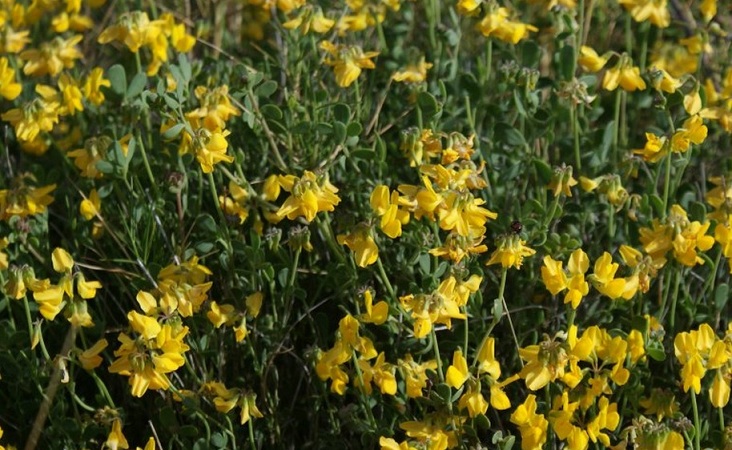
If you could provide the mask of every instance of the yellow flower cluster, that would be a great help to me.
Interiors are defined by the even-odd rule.
[[[134,53],[144,48],[150,51],[151,60],[147,68],[147,75],[151,76],[156,74],[160,68],[168,59],[168,46],[171,45],[177,52],[184,53],[190,51],[196,42],[195,38],[187,33],[183,24],[176,24],[173,15],[169,13],[164,13],[157,19],[151,21],[145,12],[139,11],[134,11],[119,16],[115,25],[109,26],[102,31],[97,40],[101,44],[107,44],[113,42],[121,43]]]
[[[701,393],[701,381],[708,371],[716,371],[709,393],[710,402],[716,408],[724,408],[730,401],[730,380],[732,376],[732,326],[729,326],[723,339],[719,339],[710,325],[705,323],[697,329],[677,334],[674,340],[674,350],[676,357],[681,365],[681,378],[684,392],[691,390],[697,394]]]
[[[655,218],[652,223],[652,228],[640,228],[640,241],[645,251],[652,259],[656,267],[662,267],[666,261],[666,254],[672,250],[675,259],[685,266],[692,267],[698,264],[704,264],[704,260],[698,255],[698,251],[707,251],[714,245],[714,237],[706,235],[711,224],[709,222],[689,221],[686,211],[679,205],[672,205],[670,213],[664,223]]]

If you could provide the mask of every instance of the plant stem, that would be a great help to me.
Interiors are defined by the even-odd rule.
[[[499,289],[499,297],[502,302],[504,311],[508,319],[509,325],[514,341],[517,351],[517,356],[520,351],[520,347],[517,336],[507,304],[504,295],[508,268],[503,268],[502,271],[500,284]],[[519,360],[523,368],[523,360],[519,359]]]
[[[690,389],[691,395],[693,413],[694,425],[694,450],[700,450],[701,448],[700,444],[701,438],[701,431],[699,415],[695,389]]]
[[[580,150],[579,127],[578,119],[577,114],[577,105],[573,105],[570,109],[570,119],[572,123],[573,141],[575,161],[576,168],[578,172],[582,170],[581,161]]]
[[[445,380],[442,361],[438,343],[435,330],[433,325],[431,332],[431,337],[433,348],[437,363],[438,369],[438,375],[441,382],[444,382]]]
[[[381,258],[377,258],[377,267],[379,270],[380,275],[383,283],[393,301],[397,301],[397,297],[395,291],[392,286],[387,276],[381,260]]]

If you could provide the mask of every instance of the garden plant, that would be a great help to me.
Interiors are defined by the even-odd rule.
[[[0,0],[0,450],[11,449],[500,449],[732,450],[732,321],[729,287],[732,251],[732,3],[721,0]]]

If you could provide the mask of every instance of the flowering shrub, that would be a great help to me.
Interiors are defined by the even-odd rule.
[[[364,448],[441,450],[451,448],[732,450],[732,328],[728,283],[732,267],[732,161],[728,155],[732,124],[732,68],[728,57],[732,17],[726,2],[647,0],[347,0],[343,2],[304,0],[169,1],[5,0],[0,2],[0,119],[6,125],[0,150],[0,449],[71,448]]]

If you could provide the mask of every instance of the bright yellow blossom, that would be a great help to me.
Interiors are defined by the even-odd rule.
[[[334,210],[336,205],[340,204],[340,199],[337,195],[338,189],[329,182],[326,178],[317,176],[312,172],[306,170],[300,178],[292,175],[278,176],[278,183],[283,189],[291,194],[276,213],[276,217],[280,220],[285,217],[291,220],[301,216],[309,222],[313,220],[318,212],[329,212]]]
[[[492,253],[491,257],[486,263],[486,265],[500,264],[504,269],[513,268],[520,269],[524,258],[534,255],[537,252],[524,244],[526,243],[517,235],[513,234],[499,239],[496,250]]]
[[[348,87],[358,78],[363,69],[375,69],[375,64],[371,59],[379,55],[379,52],[365,52],[359,47],[350,47],[342,45],[336,45],[327,41],[322,41],[319,47],[329,55],[325,60],[325,64],[333,67],[338,85],[343,88]]]
[[[509,19],[511,15],[510,11],[504,7],[500,7],[485,16],[479,24],[478,28],[485,37],[495,37],[501,40],[515,45],[520,41],[528,37],[530,32],[537,32],[538,28],[522,22]]]

